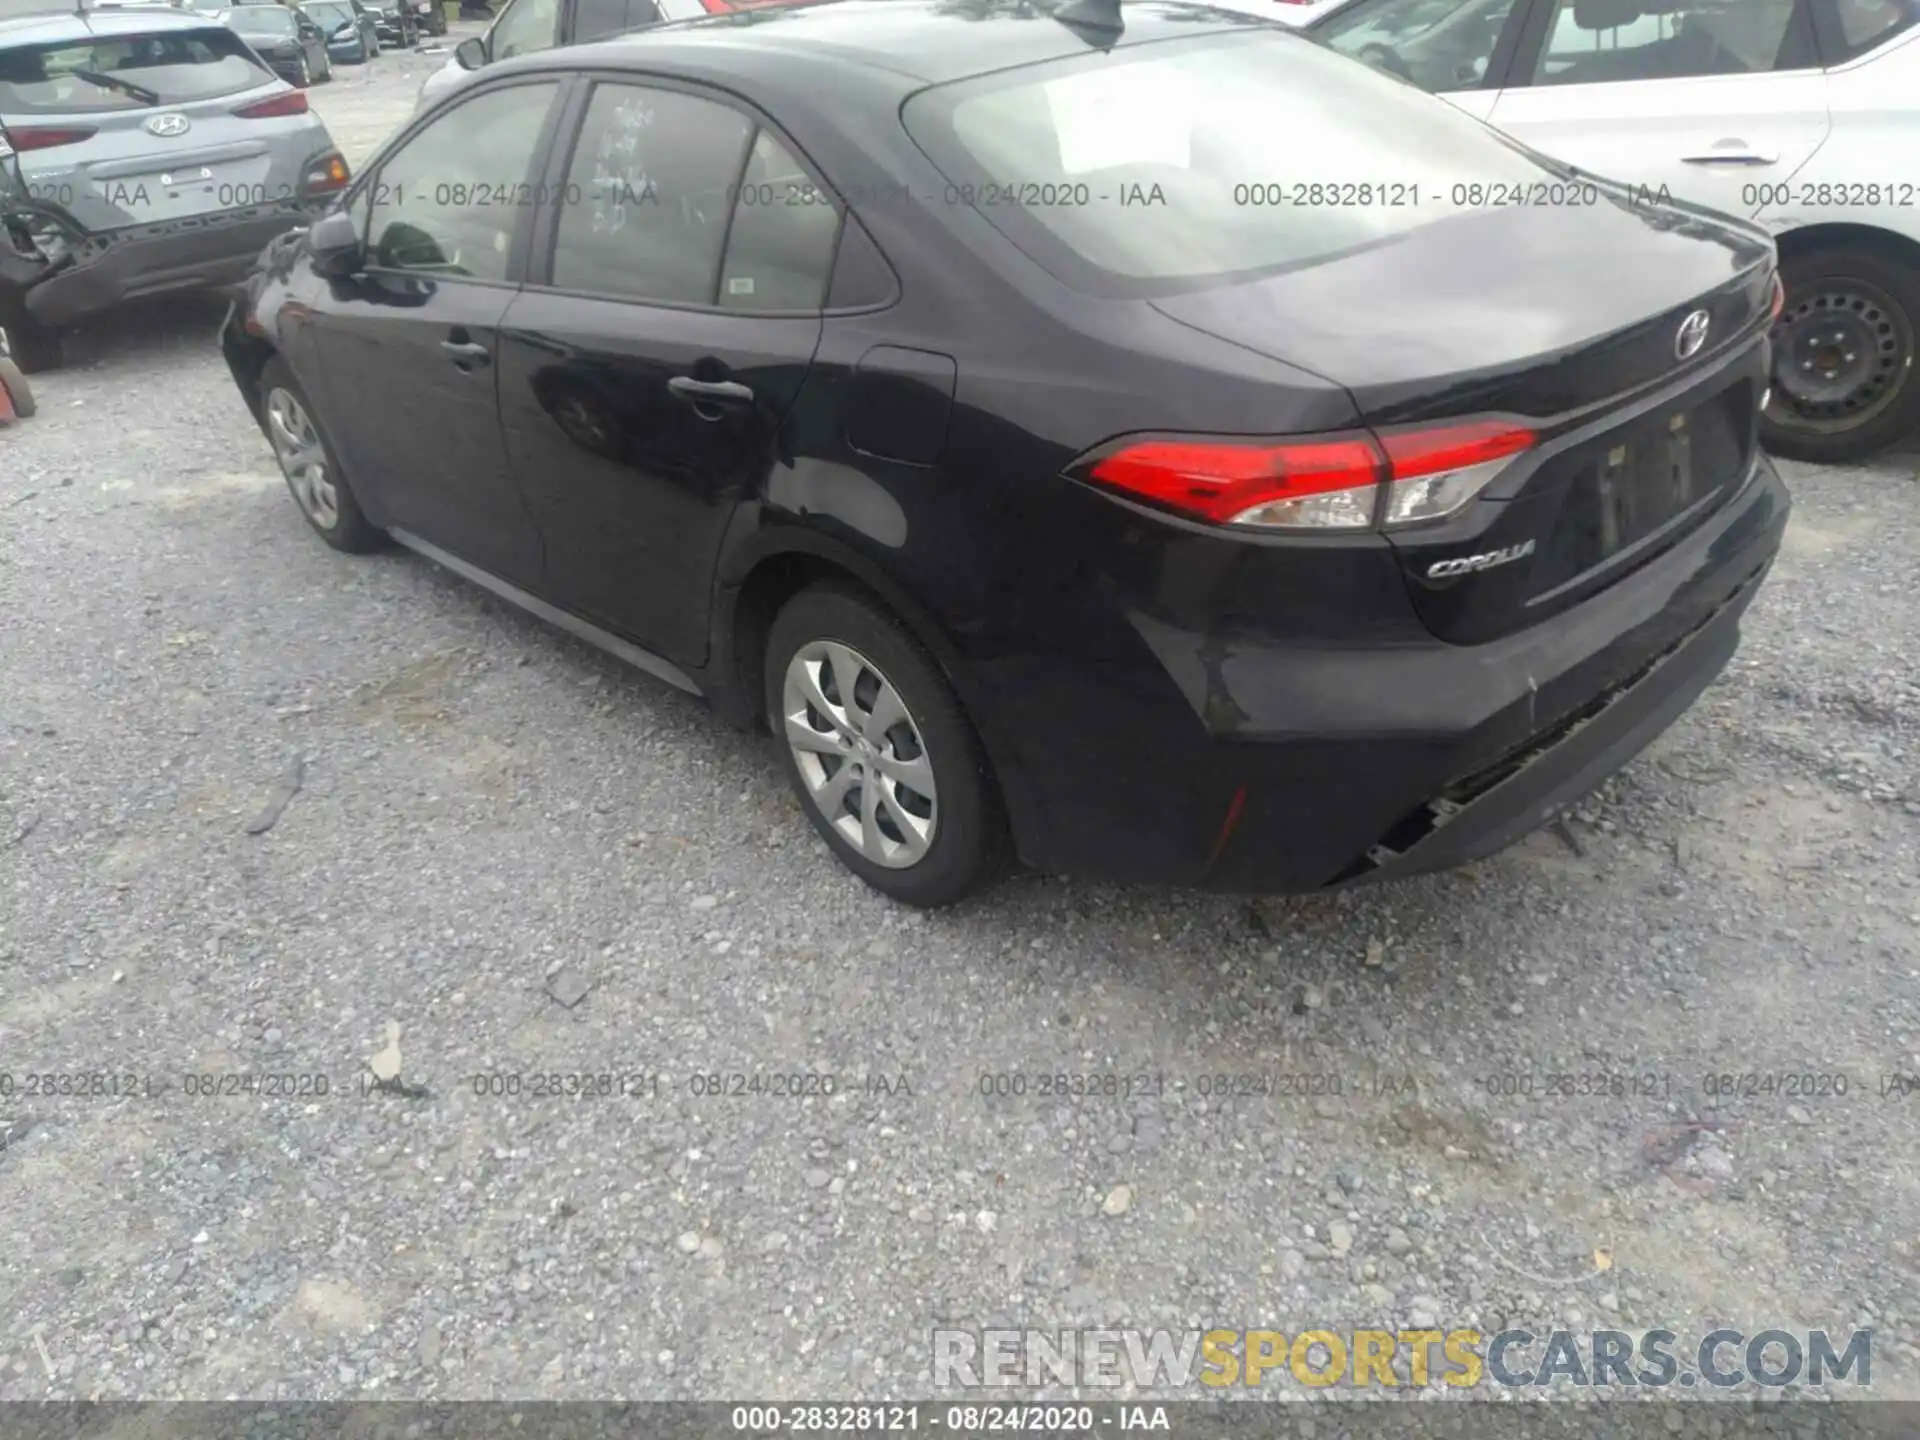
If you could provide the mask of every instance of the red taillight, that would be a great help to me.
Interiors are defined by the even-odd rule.
[[[93,127],[9,127],[8,135],[16,152],[34,151],[81,142],[94,136],[98,132]]]
[[[1770,318],[1777,321],[1785,309],[1785,295],[1784,284],[1777,270],[1772,276],[1771,283]]]
[[[290,90],[236,109],[233,113],[240,118],[255,119],[296,115],[308,113],[309,109],[308,99],[304,91]]]
[[[1217,523],[1264,523],[1243,517],[1282,506],[1304,513],[1308,509],[1347,516],[1347,528],[1363,528],[1372,522],[1372,491],[1381,478],[1385,460],[1369,436],[1357,434],[1258,446],[1233,441],[1145,440],[1126,445],[1094,461],[1086,472],[1088,479],[1201,520]],[[1364,490],[1364,500],[1352,494]]]
[[[1443,471],[1453,471],[1511,457],[1533,446],[1538,436],[1532,431],[1504,421],[1490,419],[1437,428],[1383,433],[1382,438],[1395,481],[1429,476]]]
[[[1266,528],[1354,530],[1373,528],[1381,485],[1388,487],[1384,524],[1397,526],[1440,518],[1468,503],[1510,460],[1536,443],[1536,432],[1507,421],[1490,419],[1380,433],[1360,431],[1263,444],[1195,438],[1140,439],[1100,448],[1068,473],[1201,521]]]

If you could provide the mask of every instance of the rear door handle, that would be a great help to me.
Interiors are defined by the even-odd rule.
[[[491,352],[486,345],[468,341],[445,340],[441,342],[441,348],[462,370],[471,366],[483,366],[491,362]]]
[[[1777,164],[1780,158],[1778,153],[1762,153],[1740,146],[1731,146],[1683,156],[1682,162],[1691,165],[1717,167],[1762,167]]]
[[[756,398],[755,392],[746,385],[730,381],[702,381],[689,376],[676,376],[668,381],[667,388],[673,396],[698,408],[713,406],[734,406],[752,404]]]

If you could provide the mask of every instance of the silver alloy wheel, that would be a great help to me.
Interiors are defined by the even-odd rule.
[[[333,530],[339,519],[338,495],[329,476],[326,455],[316,430],[298,398],[285,388],[273,387],[267,394],[265,407],[270,441],[292,494],[302,510],[314,524],[325,530]]]
[[[871,862],[892,869],[906,869],[925,857],[937,833],[938,813],[934,776],[919,728],[896,689],[869,659],[842,643],[818,639],[802,647],[789,662],[784,683],[783,731],[811,800],[845,840]]]

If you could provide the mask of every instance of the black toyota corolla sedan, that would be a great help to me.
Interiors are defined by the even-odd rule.
[[[1771,241],[1752,227],[1557,166],[1414,88],[1265,22],[1171,2],[1050,11],[1040,0],[830,0],[699,21],[499,64],[398,133],[330,216],[271,252],[223,335],[228,361],[313,529],[344,552],[392,539],[774,735],[803,807],[838,858],[875,888],[916,905],[954,901],[1009,855],[1057,872],[1245,891],[1299,891],[1430,870],[1499,850],[1593,788],[1680,715],[1726,663],[1785,526],[1790,501],[1755,440],[1778,290]]]

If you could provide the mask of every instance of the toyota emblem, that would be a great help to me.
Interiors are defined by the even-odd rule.
[[[145,127],[150,133],[160,137],[174,137],[186,133],[191,127],[191,123],[186,115],[178,113],[169,113],[153,117],[145,122]]]
[[[1674,349],[1676,356],[1682,360],[1690,359],[1701,351],[1707,340],[1711,322],[1709,313],[1703,309],[1694,311],[1683,320],[1677,332]]]

